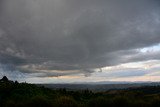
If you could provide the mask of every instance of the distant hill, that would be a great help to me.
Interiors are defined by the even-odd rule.
[[[57,89],[66,88],[68,90],[83,90],[88,89],[96,92],[101,91],[106,91],[116,89],[125,89],[133,87],[131,88],[135,87],[136,89],[136,87],[149,86],[160,86],[160,83],[158,82],[142,83],[124,82],[126,83],[122,82],[124,83],[113,82],[109,82],[111,83],[103,84],[93,83],[89,84],[91,83],[85,84],[37,84],[37,86],[43,86],[47,88],[53,89]]]

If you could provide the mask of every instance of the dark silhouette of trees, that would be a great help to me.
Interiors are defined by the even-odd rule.
[[[147,87],[133,88],[121,90],[114,90],[114,93],[111,93],[112,90],[105,92],[98,92],[96,93],[89,90],[69,91],[65,89],[58,89],[54,90],[32,84],[22,83],[18,83],[18,81],[13,82],[13,81],[8,80],[8,79],[5,75],[0,81],[0,107],[159,107],[160,105],[160,86],[153,86]]]
[[[3,82],[9,82],[8,78],[5,76],[3,76],[3,77],[0,81]]]

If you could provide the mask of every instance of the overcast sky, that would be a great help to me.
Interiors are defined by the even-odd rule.
[[[160,81],[160,0],[0,0],[0,71],[1,77],[5,75],[12,79],[16,79],[20,81],[24,81],[36,83],[42,83],[85,82],[110,81]]]

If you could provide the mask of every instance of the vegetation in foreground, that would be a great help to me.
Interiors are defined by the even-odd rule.
[[[93,92],[88,90],[76,91],[66,91],[65,89],[53,90],[47,88],[41,87],[31,84],[14,82],[7,79],[7,77],[2,77],[4,78],[0,80],[0,107],[159,107],[160,105],[160,86],[154,86],[137,88],[133,88],[122,90],[109,90],[111,91],[93,93]]]

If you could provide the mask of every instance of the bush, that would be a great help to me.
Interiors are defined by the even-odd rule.
[[[4,103],[4,107],[16,107],[16,105],[15,101],[11,100],[9,100]]]
[[[57,107],[77,107],[77,103],[76,102],[72,97],[66,96],[60,96],[59,98],[55,99],[54,103],[55,101],[54,106]]]
[[[123,96],[118,96],[114,98],[113,97],[112,104],[110,104],[114,107],[120,107],[118,106],[125,107],[130,107],[130,103],[129,99]]]
[[[37,96],[33,97],[30,101],[29,100],[28,107],[52,107],[52,103],[44,96]]]
[[[97,97],[99,98],[95,98],[90,100],[88,105],[90,106],[88,107],[106,107],[110,106],[110,101],[108,100],[104,97]]]
[[[151,107],[160,107],[160,97],[157,96],[153,98],[151,100]]]

